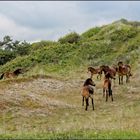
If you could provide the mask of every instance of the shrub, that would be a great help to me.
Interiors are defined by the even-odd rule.
[[[73,32],[69,34],[68,34],[62,38],[61,37],[58,41],[63,44],[66,43],[71,43],[69,44],[77,43],[78,42],[80,38],[79,34],[78,34],[74,32]]]

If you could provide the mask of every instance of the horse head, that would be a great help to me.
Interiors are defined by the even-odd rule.
[[[123,62],[121,61],[119,61],[118,64],[118,66],[123,66]]]
[[[109,66],[105,65],[104,65],[100,66],[101,73],[103,70],[105,74],[108,70],[109,68]]]
[[[91,66],[89,67],[88,68],[88,72],[91,72],[95,69]]]
[[[84,84],[84,86],[89,85],[95,86],[95,84],[91,78],[90,78],[86,79],[86,80]]]

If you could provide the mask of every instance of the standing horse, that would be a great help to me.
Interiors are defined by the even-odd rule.
[[[0,81],[2,79],[10,78],[13,78],[17,76],[18,76],[18,75],[23,73],[23,71],[20,67],[19,69],[17,69],[13,72],[7,72],[3,73],[0,77]]]
[[[119,79],[119,84],[123,84],[123,78],[124,74],[126,77],[126,83],[130,82],[129,81],[130,76],[132,76],[131,71],[131,66],[127,64],[123,64],[122,60],[121,62],[120,60],[118,63],[118,68],[116,68],[118,73]]]
[[[84,106],[84,99],[86,102],[86,107],[85,109],[86,111],[89,105],[89,98],[91,98],[93,110],[94,110],[94,105],[93,96],[94,90],[92,86],[95,86],[95,84],[91,78],[88,78],[84,83],[82,90],[82,98],[83,96],[82,101],[82,106]]]
[[[96,69],[90,66],[89,68],[88,66],[88,72],[92,73],[91,74],[91,78],[92,78],[94,74],[98,74],[97,76],[97,80],[99,76],[101,81],[101,77],[102,73],[100,68],[96,68]]]
[[[104,65],[100,66],[101,72],[103,71],[105,76],[108,72],[110,74],[110,78],[113,79],[114,79],[114,83],[115,83],[115,79],[116,73],[117,72],[115,68],[114,67],[110,68],[109,66]],[[112,77],[114,78],[111,78]]]
[[[114,77],[116,76],[116,69],[114,67],[110,68],[109,66],[104,65],[100,66],[101,73],[103,70],[104,74],[109,73],[110,73],[111,76]]]
[[[103,87],[103,97],[106,96],[106,103],[108,100],[108,95],[110,98],[110,95],[113,102],[113,96],[111,86],[111,82],[110,78],[114,79],[114,77],[111,77],[113,76],[109,73],[106,73],[105,76]]]

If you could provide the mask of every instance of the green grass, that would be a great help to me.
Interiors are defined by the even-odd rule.
[[[115,64],[120,60],[130,64],[135,67],[135,62],[138,60],[140,44],[140,28],[133,25],[128,22],[124,22],[121,20],[105,26],[92,28],[87,31],[79,36],[78,42],[74,43],[67,43],[67,41],[62,43],[59,42],[43,41],[32,44],[30,50],[30,54],[26,56],[22,56],[18,57],[13,60],[8,62],[4,65],[0,67],[0,73],[7,71],[12,71],[19,67],[28,68],[32,74],[32,70],[38,74],[40,73],[37,66],[41,67],[43,72],[54,74],[62,75],[62,76],[66,74],[70,76],[71,71],[76,72],[74,71],[80,67],[84,68],[89,65],[98,66],[104,64],[110,65]],[[71,38],[71,34],[66,36],[66,40]]]
[[[28,132],[24,134],[25,133],[13,134],[5,134],[7,135],[0,134],[0,137],[3,139],[7,139],[11,138],[18,139],[43,139],[41,138],[46,139],[139,139],[140,137],[140,132],[130,131],[119,131],[121,130],[115,131],[100,131],[92,130],[94,131],[88,130],[79,130],[81,131],[64,132],[63,133],[57,132],[53,132],[47,133],[49,132],[44,133],[46,132],[42,132],[28,133]]]

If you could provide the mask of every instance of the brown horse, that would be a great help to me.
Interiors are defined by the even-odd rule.
[[[97,77],[98,80],[99,76],[101,81],[101,77],[102,73],[100,68],[94,68],[90,66],[89,68],[88,66],[88,72],[92,73],[91,74],[91,78],[92,78],[94,74],[98,74]]]
[[[3,73],[0,77],[0,81],[1,79],[12,78],[16,77],[20,74],[23,74],[23,69],[19,68],[17,69],[13,72],[7,72]]]
[[[125,74],[126,78],[126,83],[130,82],[129,81],[130,76],[132,76],[131,71],[131,66],[127,64],[123,64],[123,62],[121,61],[118,62],[118,67],[116,69],[118,73],[119,79],[119,84],[123,84],[123,77]]]
[[[110,98],[110,95],[113,102],[113,96],[111,86],[111,82],[110,78],[114,79],[114,77],[112,77],[112,76],[108,71],[105,75],[105,77],[103,87],[103,97],[106,96],[106,103],[108,100],[108,95]]]
[[[82,106],[84,106],[84,99],[86,102],[86,107],[85,109],[86,111],[89,105],[89,98],[91,98],[93,110],[94,110],[94,105],[93,96],[94,90],[92,86],[95,86],[95,84],[91,78],[88,78],[84,83],[82,90],[82,98],[83,96],[82,101]]]
[[[100,66],[101,73],[103,70],[105,76],[108,72],[111,76],[110,79],[112,76],[115,81],[116,72],[117,72],[115,68],[114,67],[110,68],[110,67],[106,65],[101,65],[103,66]]]
[[[100,66],[101,73],[103,70],[104,74],[109,73],[110,73],[111,76],[112,74],[112,77],[116,76],[116,69],[114,67],[110,68],[110,67],[106,65],[101,65],[103,66]]]

